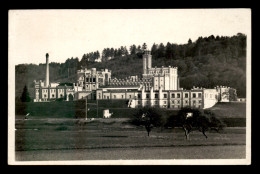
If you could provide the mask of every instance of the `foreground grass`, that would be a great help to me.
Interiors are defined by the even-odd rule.
[[[238,145],[234,146],[230,145],[231,146],[189,146],[167,147],[148,147],[132,148],[114,148],[92,149],[82,149],[60,150],[51,150],[29,151],[16,151],[16,161],[42,161],[75,160],[120,160],[121,164],[122,160],[143,160],[164,159],[168,160],[175,159],[229,159],[241,159],[245,158],[245,153],[246,149],[244,145]],[[140,165],[140,162],[136,163]]]
[[[149,138],[143,127],[136,127],[129,124],[128,119],[107,119],[96,120],[89,122],[80,121],[75,119],[40,119],[32,120],[16,120],[16,151],[45,150],[52,150],[57,149],[61,150],[70,149],[94,149],[115,148],[160,147],[200,146],[236,145],[245,145],[245,128],[226,128],[220,134],[213,131],[206,132],[209,138],[205,139],[201,133],[197,131],[192,132],[190,135],[191,140],[187,141],[186,142],[183,130],[179,128],[169,129],[153,128]]]

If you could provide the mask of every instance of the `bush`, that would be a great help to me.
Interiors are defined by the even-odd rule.
[[[163,117],[163,113],[162,109],[156,108],[146,107],[142,107],[144,108],[140,108],[136,113],[134,113],[132,120],[131,118],[131,123],[134,125],[140,126],[141,125],[145,125],[146,120],[145,118],[148,118],[153,126],[158,127],[158,126],[162,126],[164,122]],[[145,114],[145,117],[144,116]]]
[[[157,108],[143,107],[145,108],[140,108],[134,115],[134,117],[131,121],[132,124],[139,126],[145,126],[147,132],[149,137],[150,130],[151,132],[152,127],[158,127],[163,125],[164,123],[162,117],[164,113],[161,109]]]

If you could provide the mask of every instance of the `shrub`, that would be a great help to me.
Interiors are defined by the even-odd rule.
[[[139,126],[145,126],[147,132],[149,137],[150,130],[151,132],[152,127],[155,127],[162,126],[164,122],[163,121],[162,117],[163,113],[161,109],[157,108],[143,107],[145,108],[140,108],[134,115],[133,119],[131,121],[132,124]]]

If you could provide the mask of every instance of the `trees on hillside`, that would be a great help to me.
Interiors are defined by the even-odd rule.
[[[103,49],[101,59],[104,63],[105,62],[116,57],[123,57],[129,55],[129,53],[126,47],[127,46],[122,46],[120,47],[115,49],[113,48],[107,48]]]
[[[95,61],[100,58],[100,54],[99,51],[94,51],[96,52],[92,52],[85,54],[84,53],[80,62],[82,63],[82,66],[86,65],[88,61],[94,62]]]

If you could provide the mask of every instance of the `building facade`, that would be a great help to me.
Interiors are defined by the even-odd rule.
[[[46,78],[45,83],[41,81],[38,82],[34,81],[35,87],[35,102],[47,101],[64,98],[66,101],[82,99],[111,100],[128,100],[128,106],[132,108],[149,106],[154,107],[177,109],[188,107],[205,109],[213,106],[218,102],[225,102],[229,101],[229,96],[228,92],[231,88],[222,86],[218,86],[213,89],[197,88],[193,87],[192,89],[188,90],[180,88],[178,73],[178,68],[170,66],[168,67],[152,67],[152,56],[150,51],[146,50],[143,55],[143,71],[142,78],[135,76],[130,76],[124,79],[111,78],[112,70],[105,69],[101,69],[101,71],[97,71],[96,68],[89,69],[85,68],[77,71],[77,82],[71,86],[61,85],[58,83],[49,83],[49,69],[48,65],[49,59],[49,55],[46,54]]]

